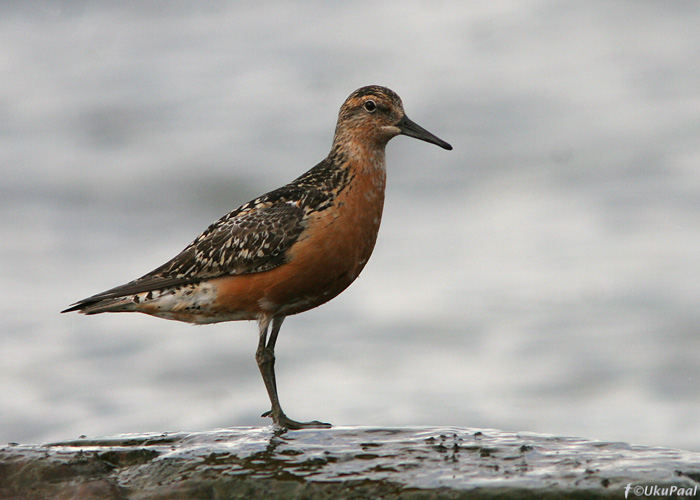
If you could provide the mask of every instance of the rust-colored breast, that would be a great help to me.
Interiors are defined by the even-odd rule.
[[[385,173],[382,163],[380,168],[353,172],[352,180],[335,198],[331,206],[321,211],[311,213],[306,227],[296,242],[287,252],[287,263],[268,271],[251,274],[218,278],[210,281],[217,287],[217,298],[213,306],[218,314],[229,315],[237,314],[252,318],[262,314],[290,315],[305,311],[322,304],[336,296],[351,284],[366,264],[374,247],[381,220],[384,199]]]

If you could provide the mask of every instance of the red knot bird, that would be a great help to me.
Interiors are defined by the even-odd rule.
[[[385,145],[398,134],[412,137],[452,150],[452,146],[407,118],[400,97],[387,87],[367,86],[352,92],[340,109],[331,151],[324,160],[290,183],[246,203],[215,222],[174,258],[140,278],[79,301],[62,312],[77,311],[88,315],[106,312],[139,312],[162,318],[200,324],[239,320],[257,320],[259,327],[259,342],[255,356],[271,403],[271,410],[262,415],[271,417],[278,426],[289,429],[331,426],[318,421],[298,422],[286,417],[279,402],[274,369],[276,340],[285,317],[312,309],[336,297],[358,277],[373,251],[381,220],[385,193]]]

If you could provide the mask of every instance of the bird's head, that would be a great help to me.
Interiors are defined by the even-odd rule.
[[[392,138],[398,135],[405,135],[434,144],[451,151],[452,146],[421,127],[407,117],[404,111],[402,101],[396,93],[385,87],[373,85],[360,88],[352,93],[346,100],[341,107],[336,128],[336,141],[349,139],[360,140],[383,146]]]

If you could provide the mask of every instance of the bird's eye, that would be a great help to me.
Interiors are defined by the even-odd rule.
[[[364,108],[370,113],[375,111],[377,106],[376,107],[376,103],[372,100],[367,100],[364,104]]]

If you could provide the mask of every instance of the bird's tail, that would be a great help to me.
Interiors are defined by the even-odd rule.
[[[76,311],[83,314],[89,315],[107,312],[123,312],[134,311],[134,305],[133,296],[127,296],[125,297],[120,297],[101,299],[85,299],[74,304],[60,312],[64,313]]]

